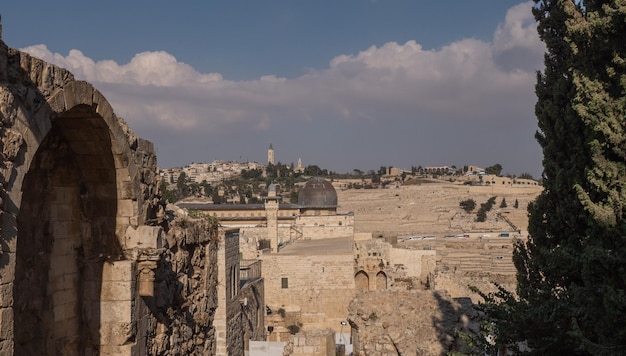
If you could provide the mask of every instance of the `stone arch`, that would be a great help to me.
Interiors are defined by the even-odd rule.
[[[111,278],[112,265],[127,266],[127,281],[122,282],[128,295],[132,295],[133,263],[113,263],[125,259],[125,231],[130,226],[136,227],[145,223],[146,215],[142,208],[145,199],[154,193],[142,183],[150,155],[142,155],[138,149],[141,142],[114,113],[106,99],[87,82],[70,81],[48,98],[46,103],[33,114],[22,111],[25,120],[18,121],[14,128],[24,134],[24,144],[17,158],[13,176],[7,190],[14,209],[15,265],[13,290],[14,336],[15,354],[98,354],[101,343],[100,335],[117,326],[112,323],[106,325],[99,310],[119,306],[115,296],[103,289],[103,281]]]
[[[361,270],[361,271],[357,272],[355,276],[355,288],[358,290],[369,290],[369,277],[367,273],[365,271]]]
[[[387,289],[387,277],[385,273],[386,272],[381,271],[376,274],[376,290],[383,290]]]

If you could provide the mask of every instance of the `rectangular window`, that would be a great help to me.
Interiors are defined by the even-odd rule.
[[[281,277],[281,287],[284,289],[288,288],[288,278],[283,277],[282,279]]]

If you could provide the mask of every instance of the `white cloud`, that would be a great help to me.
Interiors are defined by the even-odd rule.
[[[545,51],[545,46],[539,39],[537,34],[536,23],[529,10],[532,6],[533,2],[527,2],[515,6],[508,10],[506,15],[505,22],[498,27],[494,34],[493,41],[493,50],[496,64],[500,65],[504,70],[512,70],[517,69],[534,71],[542,68],[542,55]]]
[[[21,49],[32,55],[66,68],[73,72],[77,78],[93,82],[128,84],[144,86],[155,86],[174,87],[184,85],[207,85],[213,82],[222,81],[222,76],[216,73],[204,74],[199,73],[190,66],[184,63],[178,62],[175,57],[165,51],[149,52],[143,52],[134,56],[128,64],[121,65],[111,60],[105,60],[96,62],[84,55],[80,50],[72,49],[66,57],[59,54],[50,52],[45,45],[36,45]]]
[[[530,10],[532,1],[510,8],[504,21],[495,31],[492,43],[471,39],[464,39],[433,50],[424,50],[415,40],[400,44],[391,41],[380,47],[372,46],[355,55],[339,55],[330,61],[328,68],[312,70],[305,75],[295,78],[267,76],[247,81],[228,81],[217,73],[202,74],[165,51],[138,53],[127,65],[108,60],[96,62],[77,50],[71,50],[67,56],[50,52],[45,45],[32,46],[21,50],[69,69],[77,78],[90,81],[104,93],[119,115],[127,119],[131,126],[155,132],[155,136],[166,137],[157,130],[206,133],[207,138],[221,139],[226,132],[265,132],[296,123],[330,125],[328,130],[343,122],[391,125],[395,122],[414,122],[415,130],[427,130],[430,122],[438,122],[460,130],[477,125],[518,128],[521,124],[528,128],[533,115],[535,71],[542,60],[543,46],[538,38]]]

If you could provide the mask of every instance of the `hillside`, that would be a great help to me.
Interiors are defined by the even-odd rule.
[[[470,186],[441,181],[427,184],[411,185],[382,189],[360,189],[338,190],[339,212],[345,213],[351,211],[355,213],[355,232],[382,232],[399,236],[420,235],[434,235],[438,237],[466,233],[472,236],[500,232],[513,232],[512,226],[499,216],[504,216],[524,234],[527,229],[527,205],[544,189],[539,186]],[[497,196],[495,206],[488,216],[487,221],[481,223],[475,222],[476,213],[467,214],[458,206],[461,201],[467,199],[475,199],[478,207],[492,196]],[[498,208],[504,197],[507,203],[508,208]],[[517,210],[513,206],[516,198],[519,204]]]

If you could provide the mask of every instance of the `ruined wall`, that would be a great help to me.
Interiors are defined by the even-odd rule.
[[[203,219],[193,219],[178,216],[165,236],[165,248],[159,259],[154,282],[154,298],[138,297],[137,304],[142,316],[138,322],[140,330],[144,330],[138,339],[138,345],[133,351],[138,354],[163,355],[201,355],[216,354],[216,346],[215,329],[213,325],[217,304],[217,287],[218,279],[217,252],[220,239],[216,222]]]
[[[391,274],[394,279],[395,288],[399,288],[402,283],[407,283],[406,289],[423,289],[428,288],[429,279],[434,271],[436,264],[436,251],[430,250],[412,250],[393,248],[390,253],[390,257],[394,273]]]
[[[456,336],[455,329],[461,330],[476,329],[475,313],[468,300],[456,300],[452,298],[444,291],[439,292],[427,291],[388,291],[358,293],[350,304],[349,311],[349,322],[352,328],[352,336],[355,355],[379,356],[386,355],[444,355],[451,350],[466,354],[463,343]]]
[[[355,275],[357,290],[377,290],[390,288],[397,289],[426,289],[430,276],[434,272],[436,263],[436,250],[419,250],[399,249],[381,239],[355,241]]]

